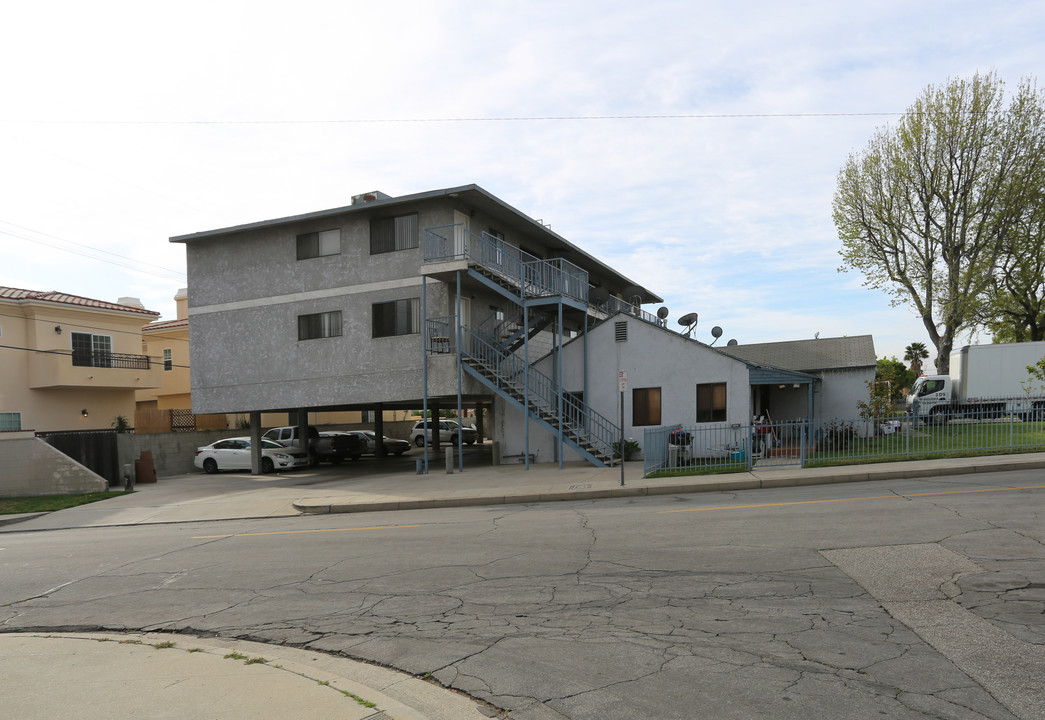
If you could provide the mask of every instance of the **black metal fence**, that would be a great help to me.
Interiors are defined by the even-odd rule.
[[[121,483],[120,467],[118,457],[117,434],[115,430],[94,430],[92,431],[77,431],[38,433],[37,435],[53,447],[107,480],[113,486]]]

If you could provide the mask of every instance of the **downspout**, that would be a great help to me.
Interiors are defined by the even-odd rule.
[[[558,421],[558,445],[559,469],[564,468],[563,422],[564,424],[563,411],[563,387],[562,364],[563,338],[563,311],[562,294],[559,295],[558,310],[557,341],[558,342],[557,359],[557,401],[558,407],[557,411]]]
[[[525,430],[524,437],[525,438],[524,457],[526,471],[530,469],[530,464],[529,460],[530,454],[530,434],[529,407],[530,403],[529,388],[529,351],[528,353],[529,339],[528,308],[525,302],[525,291],[523,291],[524,331],[524,413]]]

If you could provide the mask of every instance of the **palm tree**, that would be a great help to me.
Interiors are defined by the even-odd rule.
[[[911,371],[916,373],[920,373],[922,368],[922,360],[929,358],[929,352],[926,348],[925,344],[920,342],[913,342],[905,348],[904,360],[909,362]]]

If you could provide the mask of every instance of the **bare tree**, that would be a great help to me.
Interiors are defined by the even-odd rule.
[[[928,87],[903,116],[895,129],[879,129],[862,153],[852,153],[840,172],[832,212],[842,245],[842,272],[854,268],[864,272],[865,285],[887,291],[894,305],[910,305],[916,310],[937,353],[937,372],[947,374],[955,337],[978,324],[1006,242],[1031,196],[1028,180],[1041,149],[1033,137],[1033,110],[1042,104],[1033,83],[1025,80],[1008,108],[1004,103],[1004,84],[994,72],[951,81],[943,87]]]

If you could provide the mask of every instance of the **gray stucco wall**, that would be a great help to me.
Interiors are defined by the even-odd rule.
[[[16,436],[0,437],[0,467],[4,468],[0,476],[0,496],[15,497],[74,494],[105,491],[109,485],[106,480],[54,448],[44,441],[32,436]]]
[[[749,373],[745,364],[721,354],[706,346],[634,318],[621,315],[604,322],[589,332],[588,345],[589,386],[586,400],[591,407],[617,424],[620,416],[617,369],[627,372],[628,390],[625,394],[624,435],[642,445],[645,426],[633,426],[632,391],[637,388],[657,387],[661,388],[661,425],[696,424],[696,384],[723,382],[727,384],[727,422],[702,424],[708,427],[722,427],[734,423],[748,424],[750,417]],[[495,414],[502,445],[502,457],[523,454],[525,445],[525,418],[522,412],[498,401]],[[583,390],[583,340],[578,338],[564,346],[563,361],[564,387],[573,393]],[[531,422],[530,453],[539,454],[538,462],[556,461],[555,436]],[[628,341],[616,343],[614,322],[625,321],[628,327]],[[553,377],[553,356],[539,362],[540,371]],[[563,458],[567,461],[582,459],[568,448]]]

